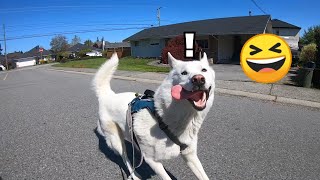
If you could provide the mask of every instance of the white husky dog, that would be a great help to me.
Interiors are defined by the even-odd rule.
[[[205,118],[213,103],[214,98],[215,78],[215,73],[209,65],[206,54],[204,54],[200,61],[181,61],[177,60],[168,52],[169,63],[172,68],[169,74],[157,89],[154,96],[154,103],[158,116],[154,116],[147,109],[143,109],[133,115],[134,120],[133,127],[135,133],[145,161],[161,178],[167,180],[171,179],[160,162],[163,159],[169,159],[181,155],[198,179],[206,180],[208,178],[197,155],[197,150],[198,132]],[[131,138],[126,121],[126,113],[128,108],[128,104],[136,97],[134,92],[116,93],[110,88],[110,80],[117,67],[119,59],[116,53],[109,60],[100,67],[93,80],[93,85],[99,101],[99,112],[100,118],[97,129],[100,134],[105,137],[107,145],[122,157],[130,173],[134,170],[127,156],[125,146],[125,139],[131,142]],[[159,127],[159,117],[166,126],[166,130],[171,132],[171,136]],[[136,179],[140,179],[137,173],[133,171],[131,178]],[[183,149],[181,144],[186,145]]]

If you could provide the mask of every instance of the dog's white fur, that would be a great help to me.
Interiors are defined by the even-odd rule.
[[[215,78],[215,74],[213,70],[209,65],[206,53],[200,61],[191,61],[185,62],[177,60],[168,53],[169,61],[172,68],[169,74],[156,91],[154,98],[156,110],[163,120],[169,127],[170,131],[176,135],[181,142],[187,144],[189,147],[180,153],[180,147],[171,141],[159,127],[156,119],[150,114],[148,110],[144,109],[134,114],[134,131],[136,135],[145,160],[156,173],[163,179],[171,179],[159,161],[163,159],[169,159],[181,155],[198,179],[208,179],[208,178],[197,156],[197,145],[198,133],[203,121],[211,107],[214,99]],[[94,77],[93,84],[97,96],[99,101],[99,112],[100,118],[97,129],[100,134],[105,137],[107,145],[117,153],[122,156],[123,160],[128,168],[129,172],[134,171],[127,157],[124,140],[132,141],[126,123],[126,113],[128,108],[128,104],[135,98],[135,92],[119,93],[115,93],[110,86],[110,81],[119,61],[116,52],[106,63],[102,65]],[[207,88],[211,87],[205,110],[199,111],[195,109],[188,100],[174,100],[171,95],[171,87],[180,84],[184,89],[192,91],[192,77],[199,74],[204,76],[206,81],[205,86]],[[135,172],[130,176],[134,179],[139,179],[139,175]],[[182,75],[183,70],[187,72],[187,75]],[[201,71],[205,68],[206,72]]]

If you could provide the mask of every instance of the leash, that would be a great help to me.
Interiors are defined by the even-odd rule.
[[[128,105],[128,107],[126,115],[126,119],[129,130],[133,156],[132,163],[133,170],[130,173],[129,178],[134,173],[135,169],[141,166],[144,158],[135,134],[134,132],[133,125],[133,121],[132,114],[136,113],[140,110],[146,108],[148,109],[150,113],[154,116],[157,121],[160,128],[167,136],[170,140],[179,146],[180,146],[180,152],[184,150],[189,146],[187,144],[181,143],[179,139],[172,133],[168,127],[168,125],[163,122],[163,118],[158,114],[154,106],[154,102],[153,98],[154,92],[150,90],[147,89],[144,93],[144,95],[142,95],[136,94],[136,98],[133,99]],[[141,155],[140,161],[138,165],[139,166],[135,166],[135,149],[136,147],[139,151]]]
[[[143,161],[144,158],[137,140],[137,138],[134,132],[133,127],[133,120],[131,110],[131,102],[128,106],[127,114],[126,119],[127,119],[127,123],[129,130],[131,143],[132,149],[132,163],[131,165],[133,168],[132,172],[130,172],[129,177],[130,178],[133,173],[134,173],[136,168],[138,168],[142,165]],[[135,166],[135,148],[137,148],[140,152],[141,158],[140,156],[140,161],[138,165],[139,166]]]

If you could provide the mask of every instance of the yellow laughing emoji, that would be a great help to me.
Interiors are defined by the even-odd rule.
[[[241,65],[244,72],[249,78],[257,82],[264,83],[273,83],[278,81],[282,79],[288,72],[291,66],[292,61],[292,57],[291,53],[290,48],[286,42],[281,38],[273,34],[258,34],[249,39],[244,45],[241,52],[240,59]]]

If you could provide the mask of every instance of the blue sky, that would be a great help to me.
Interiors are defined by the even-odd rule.
[[[70,42],[75,33],[73,32],[82,32],[77,34],[81,38],[82,42],[87,39],[94,41],[99,37],[111,42],[118,42],[141,30],[141,28],[157,25],[156,9],[161,6],[161,25],[164,25],[195,20],[248,15],[249,10],[252,11],[252,15],[261,15],[264,13],[257,8],[251,0],[229,0],[217,1],[207,0],[187,1],[156,0],[142,1],[134,1],[124,0],[120,1],[98,0],[85,1],[73,0],[8,0],[0,0],[0,22],[1,26],[0,35],[0,40],[3,40],[3,33],[2,24],[6,25],[7,38],[20,38],[28,36],[53,34],[58,32],[62,34],[68,32],[66,36]],[[319,14],[320,0],[308,0],[304,1],[298,0],[285,1],[277,0],[255,0],[256,3],[268,14],[273,18],[279,19],[301,27],[300,35],[306,29],[311,26],[320,24],[320,16]],[[50,43],[52,36],[37,37],[7,41],[7,52],[20,51],[26,52],[35,46],[40,45],[47,49],[50,49]],[[2,48],[4,48],[3,41],[0,41]],[[101,29],[110,31],[100,31]]]

